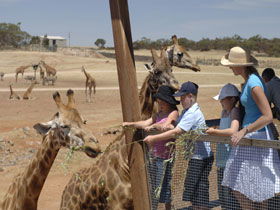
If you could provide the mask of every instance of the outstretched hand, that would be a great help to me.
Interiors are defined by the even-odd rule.
[[[215,134],[215,131],[216,129],[212,127],[208,128],[205,132],[209,135],[211,135]]]
[[[242,129],[239,131],[234,133],[231,137],[231,141],[233,146],[237,146],[240,141],[246,134],[246,129]]]

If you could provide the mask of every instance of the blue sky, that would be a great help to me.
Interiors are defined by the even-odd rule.
[[[244,38],[248,38],[258,34],[266,38],[280,37],[280,0],[128,0],[133,41],[139,40],[143,37],[151,38],[153,40],[164,38],[169,39],[174,33],[179,37],[183,37],[197,41],[203,38],[212,38],[230,36],[237,34]],[[113,46],[113,40],[110,11],[109,6],[109,0],[23,0],[0,0],[0,22],[13,23],[21,22],[21,29],[32,35],[42,35],[46,34],[51,35],[67,37],[70,32],[71,46],[93,46],[97,38],[102,38],[106,40],[106,46]]]

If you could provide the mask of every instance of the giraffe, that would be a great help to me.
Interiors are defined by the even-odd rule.
[[[39,65],[42,65],[45,69],[47,77],[48,76],[51,76],[49,75],[55,76],[56,74],[56,69],[46,64],[45,61],[41,60],[39,63]]]
[[[18,75],[19,74],[21,73],[22,75],[22,79],[23,77],[24,71],[28,68],[32,66],[33,65],[28,65],[24,66],[21,66],[16,69],[15,74],[16,72],[15,79],[16,77],[16,81],[17,83]]]
[[[14,92],[12,88],[12,84],[10,84],[10,94],[9,99],[15,99],[20,100],[21,99],[19,95],[16,95],[18,94]]]
[[[81,170],[72,177],[63,192],[60,210],[73,209],[77,210],[82,209],[96,209],[113,210],[134,209],[133,205],[131,189],[130,176],[126,143],[124,137],[123,131],[122,134],[115,139],[113,143],[109,145],[105,151],[91,167]],[[152,94],[156,92],[160,85],[168,85],[174,88],[178,88],[178,82],[175,78],[171,70],[171,67],[165,55],[165,50],[161,50],[161,56],[158,56],[155,50],[152,50],[153,66],[149,68],[149,73],[144,81],[144,82],[140,91],[140,102],[142,107],[141,112],[146,113],[141,116],[145,118],[152,115],[153,103]]]
[[[31,82],[30,86],[28,88],[25,93],[24,93],[22,98],[25,100],[27,100],[31,99],[31,93],[35,85],[39,83],[35,80],[36,81]]]
[[[192,59],[183,46],[179,45],[178,40],[176,35],[173,35],[172,37],[173,45],[165,47],[167,56],[170,63],[170,65],[180,67],[178,68],[183,68],[190,69],[196,72],[201,70],[199,66],[194,63]]]
[[[85,75],[86,76],[85,89],[86,100],[89,102],[91,102],[91,98],[92,90],[93,88],[93,92],[95,95],[96,91],[96,82],[94,78],[87,72],[86,71],[83,65],[82,67],[82,71]],[[89,90],[89,94],[87,94],[87,89]]]
[[[61,101],[60,95],[57,91],[52,95],[57,105],[59,112],[55,114],[52,120],[46,123],[38,123],[33,126],[43,137],[43,139],[39,149],[23,172],[22,172],[15,177],[6,194],[3,199],[3,201],[0,205],[0,208],[4,210],[37,210],[37,202],[46,179],[54,161],[61,147],[71,148],[78,147],[88,155],[93,158],[97,156],[100,152],[99,147],[84,147],[85,141],[95,140],[95,137],[91,135],[85,135],[85,131],[80,126],[80,116],[74,116],[74,114],[79,115],[78,111],[74,107],[74,103],[72,90],[68,90],[67,95],[69,100],[67,105],[64,105]]]

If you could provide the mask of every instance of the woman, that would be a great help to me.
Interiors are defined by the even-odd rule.
[[[228,67],[233,70],[234,75],[241,75],[245,81],[241,93],[240,100],[245,109],[245,113],[242,125],[242,129],[232,135],[231,139],[233,147],[226,165],[222,185],[229,187],[232,189],[242,208],[243,209],[254,209],[255,205],[263,209],[268,209],[267,200],[279,192],[280,183],[279,174],[280,176],[279,167],[280,161],[275,149],[247,146],[237,146],[240,141],[243,137],[259,139],[270,139],[270,138],[267,126],[272,120],[272,115],[270,107],[266,97],[266,89],[264,83],[260,77],[254,65],[257,65],[257,60],[243,49],[240,47],[233,47],[221,60],[221,64]]]

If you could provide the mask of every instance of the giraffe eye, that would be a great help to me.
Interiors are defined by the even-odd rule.
[[[183,57],[183,53],[181,52],[176,54],[179,56],[177,57]]]
[[[154,73],[156,75],[160,75],[161,73],[161,71],[155,70]]]

